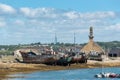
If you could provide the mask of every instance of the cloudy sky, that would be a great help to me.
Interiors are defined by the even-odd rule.
[[[89,29],[90,26],[93,26],[94,30],[95,41],[111,41],[116,40],[120,41],[120,4],[119,6],[120,0],[0,0],[0,39],[0,45],[7,44],[15,44],[32,43],[36,42],[49,43],[54,42],[54,38],[56,33],[59,42],[68,42],[73,43],[74,39],[73,41],[74,34],[75,32],[76,39],[76,43],[83,43],[88,41]]]

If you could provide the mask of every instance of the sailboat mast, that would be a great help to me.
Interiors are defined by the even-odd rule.
[[[55,37],[54,44],[57,44],[57,37],[55,32]]]
[[[76,43],[76,38],[75,33],[74,31],[74,47]]]
[[[75,31],[74,34],[74,53],[76,50],[76,40]]]

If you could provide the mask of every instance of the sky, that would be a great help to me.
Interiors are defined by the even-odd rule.
[[[120,0],[0,0],[0,35],[1,33],[0,45],[20,44],[27,44],[37,42],[46,43],[50,43],[55,42],[55,34],[56,34],[58,42],[71,43],[75,42],[74,41],[74,32],[76,39],[76,43],[83,43],[88,42],[89,38],[88,39],[89,31],[89,27],[91,26],[93,27],[94,35],[94,41],[106,42],[109,41],[116,41],[114,40],[120,41],[120,4],[119,6]]]

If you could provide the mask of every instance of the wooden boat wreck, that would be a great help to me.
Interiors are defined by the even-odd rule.
[[[71,63],[87,63],[87,58],[85,54],[83,53],[79,54],[78,54],[74,56],[73,57]]]
[[[64,57],[60,57],[56,56],[59,54],[54,55],[52,54],[48,54],[38,55],[35,53],[31,51],[29,52],[24,52],[20,51],[21,54],[23,59],[23,63],[34,63],[41,64],[54,65],[58,65],[65,66],[69,65],[73,63],[79,63],[77,62],[82,63],[86,63],[87,62],[87,58],[86,60],[85,56],[81,55],[82,56],[68,56],[66,57],[62,56]]]
[[[41,64],[39,63],[44,64],[53,64],[57,61],[56,60],[53,55],[48,54],[42,55],[38,55],[33,52],[22,52],[20,51],[21,54],[23,59],[23,63],[36,63]]]

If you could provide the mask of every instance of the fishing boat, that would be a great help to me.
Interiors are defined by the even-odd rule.
[[[115,73],[111,72],[104,72],[103,69],[103,65],[101,63],[102,68],[101,66],[102,72],[100,73],[95,75],[96,78],[120,78],[120,74]],[[102,61],[104,61],[103,58],[102,56]]]
[[[98,78],[120,78],[120,74],[112,73],[98,73],[100,74],[96,74],[95,77]]]

